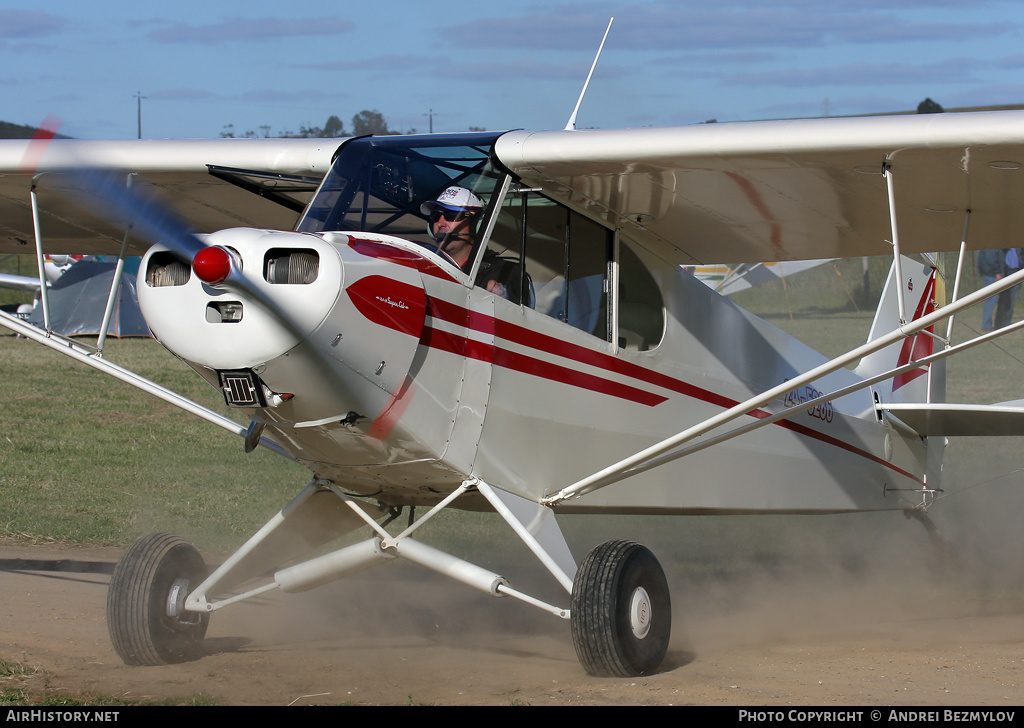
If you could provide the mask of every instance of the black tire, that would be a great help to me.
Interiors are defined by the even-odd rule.
[[[671,605],[667,581],[658,561],[648,549],[632,541],[611,541],[600,545],[590,552],[581,564],[574,581],[571,603],[571,628],[574,646],[581,664],[589,674],[601,677],[631,677],[653,673],[661,665],[667,652],[671,629]],[[648,609],[639,608],[644,600]],[[634,596],[638,606],[634,609]]]
[[[154,533],[143,537],[130,546],[115,567],[108,590],[107,607],[108,631],[115,650],[127,665],[159,665],[186,661],[197,656],[199,646],[205,636],[209,615],[184,611],[181,616],[169,616],[168,601],[173,589],[180,596],[177,603],[182,604],[185,596],[208,576],[207,568],[199,552],[187,541],[168,533]]]

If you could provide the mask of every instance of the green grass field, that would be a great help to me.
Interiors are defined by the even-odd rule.
[[[190,538],[203,550],[224,552],[240,545],[308,481],[308,470],[268,452],[243,453],[242,440],[136,390],[0,329],[0,536],[28,542],[53,540],[94,544],[126,544],[148,531],[169,530]],[[820,552],[824,562],[845,564],[885,559],[920,561],[927,541],[920,525],[906,525],[900,513],[810,517],[559,517],[577,557],[607,538],[631,537],[670,551],[682,569],[707,572],[722,568],[708,553],[744,554],[729,568],[754,569],[811,551]],[[1024,465],[1024,451],[1019,439],[961,439],[949,445],[945,478],[947,497],[931,513],[946,535],[980,560],[1007,556],[1002,575],[1016,585],[1024,582],[1016,560],[1024,511],[1024,492],[1017,469]],[[839,262],[737,295],[735,300],[829,355],[864,343],[873,313],[857,303],[863,273],[860,260]],[[1024,398],[1024,340],[1017,336],[969,352],[949,366],[949,401],[993,402]],[[105,357],[224,413],[221,395],[152,340],[109,340]],[[447,512],[425,531],[427,540],[440,540],[457,553],[477,552],[481,543],[507,544],[513,540],[494,515]],[[980,326],[980,310],[974,308],[959,319],[953,341],[961,341]],[[871,283],[876,296],[884,281],[888,261],[871,260]],[[977,279],[967,278],[967,291],[977,286]],[[0,264],[9,271],[11,258]]]
[[[245,456],[241,440],[163,402],[24,339],[0,335],[0,413],[0,500],[5,505],[0,533],[30,539],[53,539],[119,545],[151,530],[188,530],[207,535],[210,545],[224,546],[250,534],[254,523],[269,516],[308,480],[304,468],[263,450]],[[218,393],[151,339],[108,340],[105,357],[215,409],[227,411]]]

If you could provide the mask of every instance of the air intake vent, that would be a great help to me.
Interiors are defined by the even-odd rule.
[[[318,275],[319,257],[316,251],[312,250],[278,249],[269,250],[265,259],[265,279],[272,284],[309,284],[315,281]]]
[[[262,384],[258,377],[250,370],[232,370],[219,372],[221,387],[227,405],[233,407],[247,407],[251,408],[268,406],[263,394]]]
[[[149,260],[146,273],[146,283],[152,287],[183,286],[189,281],[191,273],[190,266],[182,262],[169,253],[156,253]]]

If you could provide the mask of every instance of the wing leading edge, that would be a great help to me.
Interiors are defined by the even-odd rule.
[[[510,132],[497,141],[496,156],[528,185],[539,186],[561,202],[597,216],[673,262],[686,266],[710,262],[728,264],[889,254],[891,234],[884,165],[892,170],[900,246],[904,253],[956,249],[960,244],[966,211],[971,210],[970,248],[1004,247],[1021,229],[1024,213],[1024,112],[1018,111],[986,112],[713,124],[674,128],[598,131]]]
[[[54,140],[47,142],[0,140],[0,253],[31,253],[34,249],[30,190],[35,182],[40,214],[40,227],[45,250],[63,254],[117,254],[124,236],[124,223],[100,220],[70,204],[61,192],[61,171],[89,168],[137,173],[136,183],[155,187],[173,209],[200,233],[231,227],[248,226],[290,230],[298,216],[293,208],[279,203],[283,196],[303,201],[326,171],[341,140],[321,139],[221,139],[186,141],[166,140],[118,141]],[[143,254],[149,242],[137,240],[130,247],[129,254]],[[211,175],[210,169],[231,171],[232,175]],[[247,170],[257,174],[246,177]]]

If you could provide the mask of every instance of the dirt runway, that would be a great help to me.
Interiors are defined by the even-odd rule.
[[[708,583],[674,601],[674,637],[667,663],[658,675],[627,680],[591,678],[582,671],[574,655],[568,624],[508,599],[497,600],[402,567],[390,568],[301,595],[270,594],[213,615],[204,657],[188,664],[145,668],[124,667],[111,648],[104,619],[106,584],[120,550],[0,544],[0,658],[38,669],[34,675],[12,679],[32,694],[101,695],[140,701],[207,696],[222,705],[362,704],[506,705],[688,705],[785,706],[986,705],[1004,709],[1024,702],[1024,611],[1017,605],[963,597],[938,603],[934,592],[912,595],[865,589],[863,583],[791,585],[783,591],[748,582],[741,594]]]

